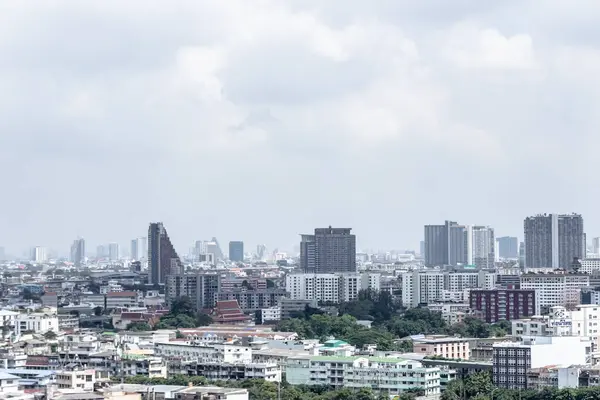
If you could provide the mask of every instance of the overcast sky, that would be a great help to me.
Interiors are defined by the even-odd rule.
[[[301,234],[326,225],[353,227],[360,248],[417,248],[425,225],[449,220],[495,226],[497,235],[522,236],[523,217],[540,212],[578,212],[584,215],[588,237],[599,236],[600,160],[600,2],[596,0],[333,0],[47,1],[29,2],[4,0],[0,2],[0,175],[3,191],[0,202],[0,244],[14,254],[31,245],[43,245],[65,251],[76,236],[86,237],[89,247],[115,240],[125,245],[129,239],[146,234],[148,221],[163,221],[180,252],[186,252],[194,240],[218,237],[224,248],[229,239],[291,250]]]

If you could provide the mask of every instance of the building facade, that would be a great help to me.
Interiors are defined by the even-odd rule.
[[[183,270],[183,265],[169,237],[167,232],[162,223],[150,223],[148,234],[148,259],[149,279],[151,284],[165,284],[167,275],[172,274],[180,274]]]
[[[220,276],[216,274],[176,274],[174,275],[168,275],[166,279],[165,298],[166,302],[170,305],[173,301],[181,297],[189,297],[197,310],[213,308],[216,302],[220,286]]]
[[[229,244],[229,257],[230,261],[235,262],[243,262],[244,260],[244,243],[241,241],[230,241]]]
[[[73,262],[76,267],[81,267],[85,259],[85,241],[82,237],[74,241],[71,247],[71,262]]]
[[[566,306],[570,309],[580,303],[581,289],[589,286],[590,280],[590,276],[586,274],[552,273],[545,274],[541,273],[537,274],[534,273],[530,274],[523,274],[520,278],[520,289],[536,290],[536,314],[547,312],[550,307],[555,306]]]
[[[478,290],[471,290],[469,299],[470,307],[483,320],[488,323],[495,323],[502,320],[508,321],[536,315],[536,295],[535,290],[505,289]]]
[[[337,273],[356,272],[356,240],[355,235],[351,234],[351,228],[332,228],[331,226],[327,228],[316,228],[313,235],[301,235],[300,254],[300,265],[304,273]]]
[[[525,264],[526,268],[569,268],[574,258],[586,258],[586,247],[583,220],[582,216],[578,214],[561,215],[557,214],[544,214],[525,218],[524,223]]]
[[[518,247],[518,237],[511,237],[505,236],[507,237],[501,237],[497,238],[499,257],[501,259],[518,259],[519,254]]]
[[[337,303],[346,302],[356,300],[360,291],[368,289],[380,291],[380,274],[364,272],[365,273],[315,274],[288,274],[286,277],[286,290],[289,294],[291,299],[296,300],[308,300],[315,299],[319,301]]]

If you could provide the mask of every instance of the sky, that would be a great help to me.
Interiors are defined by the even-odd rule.
[[[353,228],[359,249],[418,249],[424,226],[446,220],[494,226],[497,236],[522,236],[523,219],[529,215],[554,212],[583,214],[588,238],[600,235],[599,197],[600,145],[600,3],[596,0],[195,0],[57,1],[40,2],[0,1],[0,244],[13,254],[35,244],[66,251],[75,237],[85,237],[89,246],[113,241],[125,245],[133,237],[146,235],[149,221],[163,221],[179,252],[186,252],[195,240],[217,237],[224,248],[229,239],[291,250],[301,234],[329,225]]]

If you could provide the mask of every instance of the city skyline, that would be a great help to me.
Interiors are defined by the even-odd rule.
[[[183,2],[166,14],[159,6],[140,13],[136,3],[100,2],[93,7],[72,7],[69,2],[12,2],[0,16],[4,31],[2,72],[0,176],[6,191],[0,212],[0,244],[13,254],[35,244],[66,250],[76,236],[85,237],[91,245],[113,241],[125,248],[130,239],[141,235],[148,220],[165,221],[178,248],[199,239],[213,237],[292,248],[299,233],[317,226],[351,226],[360,235],[359,248],[418,248],[423,224],[446,220],[484,221],[500,235],[519,236],[523,217],[541,210],[569,212],[575,207],[572,193],[578,193],[577,211],[585,215],[590,236],[600,236],[600,217],[590,200],[600,195],[600,188],[589,184],[599,166],[596,110],[600,99],[595,66],[600,58],[592,20],[598,9],[594,2],[566,8],[554,1],[550,7],[534,7],[534,1],[448,3],[430,0],[416,2],[347,0],[342,10],[327,2],[285,0],[253,6],[242,0],[227,2]],[[91,195],[71,195],[67,179],[84,192],[89,188]],[[477,194],[466,196],[464,192],[477,182]],[[569,162],[559,163],[569,153]]]

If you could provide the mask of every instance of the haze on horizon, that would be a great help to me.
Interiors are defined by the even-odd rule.
[[[4,190],[0,204],[0,245],[13,252],[36,244],[65,250],[78,235],[93,243],[121,242],[146,234],[149,221],[163,221],[179,251],[185,251],[197,239],[239,240],[290,249],[299,242],[298,234],[329,225],[353,228],[359,248],[418,248],[425,224],[443,223],[444,219],[494,226],[497,236],[523,236],[523,218],[542,212],[582,213],[589,238],[600,234],[597,208],[600,135],[600,29],[600,1],[589,0],[400,1],[329,0],[127,1],[58,1],[48,2],[0,2],[0,176]]]

